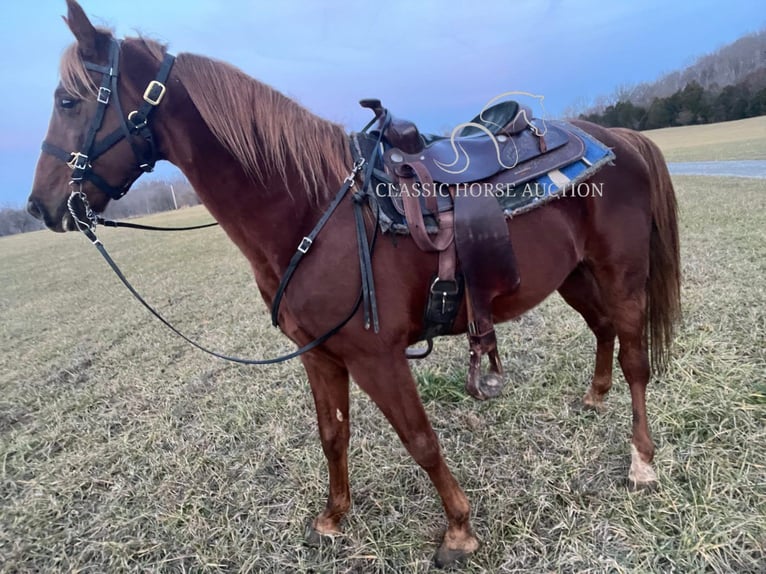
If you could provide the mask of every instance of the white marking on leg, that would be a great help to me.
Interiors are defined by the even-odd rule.
[[[645,485],[653,483],[657,481],[657,477],[651,465],[642,460],[638,451],[634,444],[631,443],[631,465],[629,473],[629,480],[636,485]]]
[[[589,388],[583,398],[583,403],[586,405],[599,410],[605,409],[603,398],[600,397],[594,393],[592,388]]]
[[[342,422],[344,419],[342,412],[341,413],[340,409],[336,409],[336,417],[338,421]]]

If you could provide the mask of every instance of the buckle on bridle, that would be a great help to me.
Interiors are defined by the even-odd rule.
[[[133,126],[134,129],[138,130],[144,128],[147,124],[147,118],[144,116],[140,116],[142,119],[140,123],[135,123],[134,118],[139,115],[139,111],[135,110],[131,112],[126,116]]]
[[[110,89],[102,86],[99,89],[97,97],[97,102],[103,104],[108,104],[110,99],[111,91]]]
[[[87,169],[89,165],[88,160],[88,156],[80,152],[71,152],[72,159],[66,164],[73,170],[81,170],[83,171]]]
[[[364,165],[366,161],[364,157],[360,157],[354,162],[351,173],[344,178],[344,183],[349,183],[353,186],[355,182],[355,178],[361,170]]]
[[[301,242],[297,249],[297,250],[303,254],[306,254],[312,246],[313,240],[308,237],[304,237]]]
[[[143,95],[143,100],[153,106],[158,106],[166,92],[166,86],[157,80],[152,80],[147,87]]]

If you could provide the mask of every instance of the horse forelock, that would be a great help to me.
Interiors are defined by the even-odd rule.
[[[68,46],[64,51],[61,58],[59,72],[62,88],[68,93],[82,99],[95,99],[98,92],[98,87],[91,74],[87,69],[80,53],[78,44],[75,42]],[[156,60],[161,60],[164,55],[166,46],[153,40],[142,37],[126,39],[126,41],[140,43]],[[110,40],[114,37],[110,29],[103,28],[96,28],[105,40]]]
[[[205,57],[185,53],[178,56],[174,69],[204,121],[216,137],[234,156],[248,175],[256,182],[266,184],[269,177],[276,173],[290,193],[298,191],[289,187],[288,175],[297,176],[300,184],[310,198],[315,200],[329,193],[326,183],[329,178],[344,178],[350,162],[346,136],[342,127],[320,118],[269,86],[252,78],[232,65]]]
[[[60,62],[60,81],[63,88],[67,93],[82,99],[92,99],[96,97],[97,87],[93,79],[88,71],[85,67],[80,55],[77,43],[73,43],[65,49]]]

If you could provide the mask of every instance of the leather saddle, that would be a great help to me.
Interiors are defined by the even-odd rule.
[[[421,133],[414,122],[393,117],[377,100],[368,99],[360,102],[361,106],[371,108],[381,121],[386,120],[383,138],[388,148],[385,154],[386,163],[393,166],[414,161],[422,162],[435,182],[458,185],[492,179],[492,183],[521,184],[549,171],[576,161],[584,155],[585,145],[578,136],[553,123],[534,118],[529,108],[516,102],[501,102],[483,111],[469,122],[460,125],[447,136]]]
[[[526,118],[532,119],[531,111],[528,107],[519,105],[516,101],[505,101],[497,104],[483,111],[469,122],[461,125],[454,132],[458,139],[467,139],[489,133],[496,135],[508,135],[518,133],[527,127]],[[391,145],[411,154],[422,152],[427,148],[431,149],[439,147],[438,143],[447,140],[451,137],[433,134],[423,134],[412,121],[394,117],[384,108],[379,99],[365,99],[360,101],[361,106],[371,109],[378,119],[387,116],[388,124],[385,130],[384,136]]]

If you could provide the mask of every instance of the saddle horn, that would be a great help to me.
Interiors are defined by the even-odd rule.
[[[379,99],[372,98],[368,99],[363,99],[359,101],[361,107],[370,109],[375,113],[376,118],[380,118],[386,111]]]

